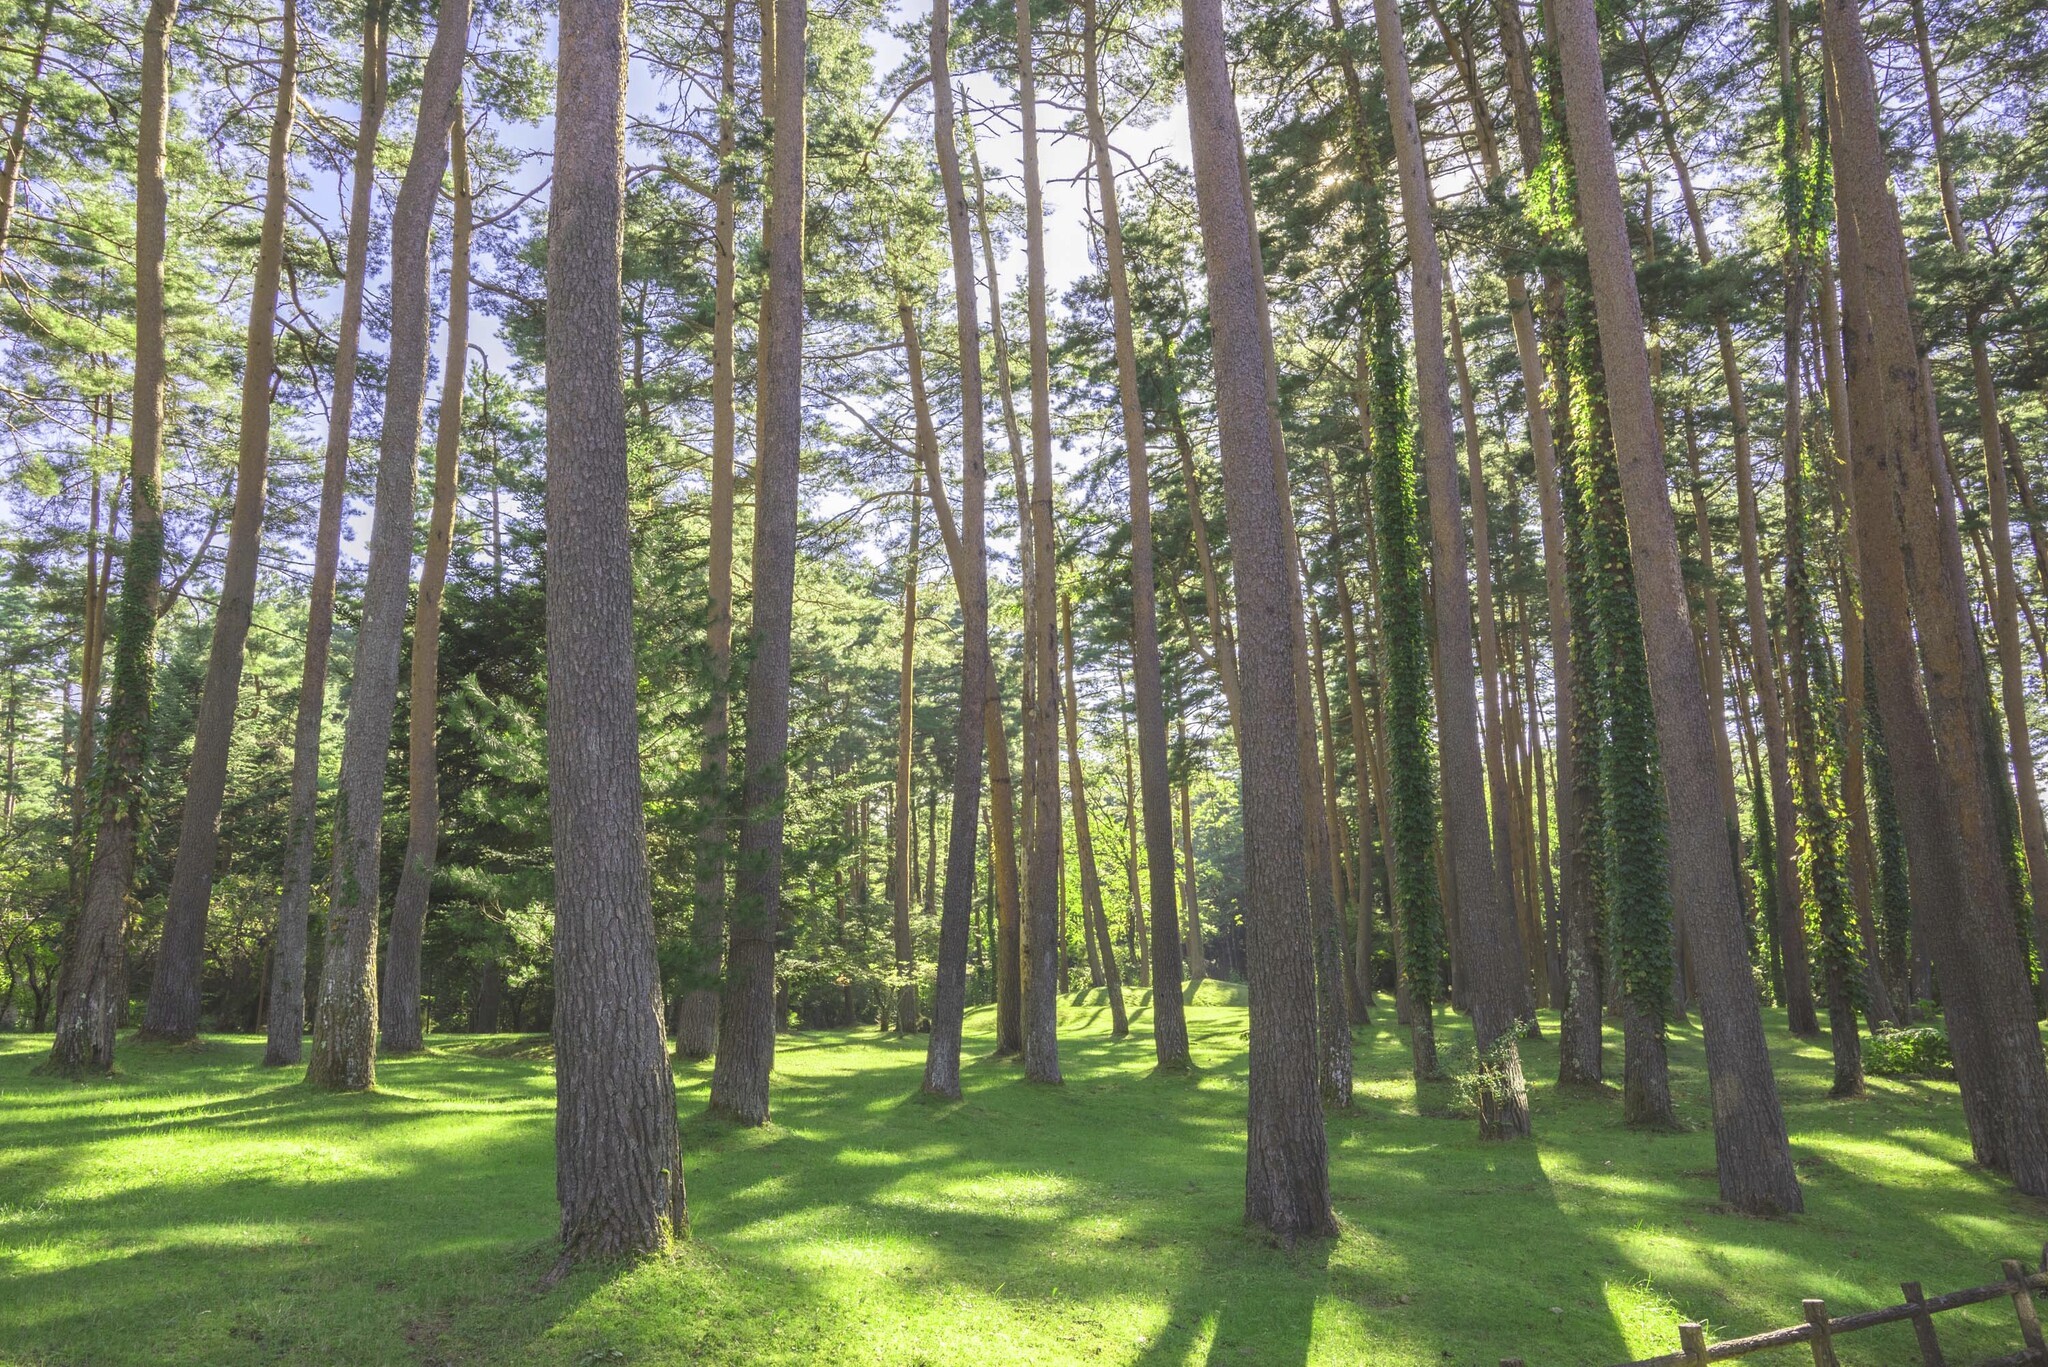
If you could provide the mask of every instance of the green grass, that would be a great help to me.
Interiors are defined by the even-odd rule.
[[[1997,1279],[1997,1260],[2038,1250],[2048,1209],[1971,1167],[1952,1084],[1874,1079],[1867,1100],[1829,1101],[1827,1048],[1772,1036],[1809,1213],[1793,1221],[1754,1221],[1718,1211],[1698,1029],[1674,1030],[1674,1088],[1694,1133],[1654,1137],[1621,1128],[1616,1097],[1560,1094],[1551,1042],[1527,1045],[1538,1138],[1515,1146],[1483,1145],[1441,1085],[1418,1090],[1404,1074],[1408,1045],[1391,1023],[1358,1032],[1360,1104],[1329,1124],[1340,1239],[1287,1252],[1241,1226],[1246,1013],[1205,996],[1190,1018],[1200,1070],[1193,1078],[1152,1077],[1144,1011],[1131,1040],[1113,1045],[1100,1003],[1070,1003],[1062,1017],[1065,1087],[1035,1088],[992,1059],[989,1013],[971,1015],[965,1101],[940,1105],[916,1097],[925,1043],[850,1032],[788,1035],[780,1043],[772,1125],[740,1132],[702,1117],[709,1065],[678,1070],[694,1238],[666,1258],[577,1273],[546,1293],[534,1287],[553,1259],[552,1080],[544,1040],[437,1036],[427,1056],[381,1063],[377,1095],[327,1098],[260,1066],[261,1040],[217,1037],[192,1050],[122,1043],[118,1078],[79,1086],[32,1076],[48,1037],[0,1036],[0,1363],[19,1364],[933,1363],[1492,1364],[1506,1354],[1557,1367],[1673,1350],[1677,1318],[1704,1318],[1718,1338],[1798,1321],[1801,1296],[1824,1296],[1836,1313],[1896,1301],[1902,1278],[1939,1292]],[[2009,1303],[1942,1317],[1951,1362],[2018,1348]],[[1845,1365],[1917,1360],[1903,1327],[1842,1340]]]

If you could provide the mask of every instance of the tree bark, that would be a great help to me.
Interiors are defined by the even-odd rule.
[[[1983,332],[1984,309],[1972,306],[1967,323],[1972,378],[1979,419],[1992,543],[1990,596],[2001,685],[2001,699],[2013,772],[2036,944],[2048,945],[2048,844],[2028,719],[2028,699],[2018,617],[2020,601],[2010,523],[2011,498],[2003,456],[1999,397]],[[1923,0],[1912,0],[1911,11],[1933,142],[1944,221],[1951,246],[1966,261],[1975,254],[1963,224],[1947,140],[1947,126]]]
[[[321,754],[342,518],[345,506],[355,382],[372,216],[376,152],[386,103],[388,29],[374,6],[364,20],[359,114],[352,169],[352,191],[344,258],[344,282],[317,523],[303,665],[296,709],[283,886],[272,947],[266,1066],[293,1066],[301,1061],[305,1023],[305,980],[312,878],[314,869]]]
[[[1672,867],[1690,944],[1699,960],[1702,1009],[1710,1070],[1721,1199],[1736,1209],[1759,1214],[1795,1212],[1803,1208],[1762,1026],[1713,774],[1712,727],[1691,634],[1666,477],[1656,440],[1647,351],[1621,200],[1592,0],[1555,0],[1559,49],[1580,215],[1589,258],[1607,392],[1649,664],[1653,707],[1665,774]]]
[[[996,674],[990,669],[985,683],[991,700],[985,723],[991,820],[991,851],[997,886],[996,987],[997,1055],[1006,1056],[1023,1052],[1019,867],[1015,849],[1017,825],[1006,728]],[[1025,488],[1022,440],[1015,409],[1006,329],[1003,319],[999,276],[980,166],[969,121],[967,147],[975,187],[977,223],[989,295],[990,336],[1008,447],[1020,496]],[[1028,598],[1032,577],[1031,539],[1020,533],[1019,548]],[[971,282],[971,257],[955,244],[956,289],[963,269]],[[1033,679],[1027,669],[1025,687],[1028,693]],[[940,137],[951,142],[951,124]],[[978,390],[981,382],[977,371],[973,383]],[[951,108],[952,91],[944,96]],[[980,429],[978,408],[974,420]]]
[[[728,971],[720,1003],[719,1041],[709,1100],[713,1110],[747,1126],[766,1123],[776,1032],[775,943],[780,907],[801,429],[806,129],[807,0],[763,0],[774,22],[764,27],[762,71],[773,74],[762,103],[769,120],[765,284],[762,298],[758,352],[752,648],[747,690],[748,722],[742,754],[739,846],[730,923]]]
[[[67,933],[57,990],[55,1032],[47,1067],[53,1074],[75,1077],[112,1071],[116,1034],[127,998],[124,938],[133,881],[136,844],[146,798],[144,787],[155,676],[155,636],[163,557],[160,481],[167,372],[166,359],[165,257],[167,202],[165,171],[169,96],[168,45],[178,0],[151,0],[143,31],[136,166],[136,350],[130,438],[130,529],[117,622],[106,758],[99,793],[96,843],[80,906]]]
[[[412,152],[392,215],[390,341],[369,558],[335,805],[331,889],[308,1081],[320,1090],[365,1091],[374,1085],[374,1041],[377,1013],[376,953],[385,765],[389,753],[413,542],[415,473],[431,321],[428,281],[432,221],[448,153],[448,131],[456,112],[469,27],[469,0],[441,0],[433,43],[422,80],[418,122]]]
[[[667,1055],[647,864],[637,716],[620,287],[625,199],[624,129],[627,57],[625,0],[563,0],[547,266],[547,606],[549,805],[556,865],[555,984],[557,1186],[564,1250],[558,1273],[574,1260],[662,1249],[687,1221],[673,1079]]]
[[[298,45],[296,0],[284,0],[275,106],[268,141],[264,206],[252,289],[240,399],[238,458],[227,554],[194,731],[194,750],[186,777],[182,824],[142,1031],[146,1037],[183,1042],[199,1033],[206,922],[218,852],[219,829],[247,638],[253,616],[271,440],[270,392],[275,365],[277,300],[282,272],[290,148],[296,103]]]
[[[1008,870],[1010,898],[1005,919],[1014,938],[1016,919],[1014,850],[1006,848],[1007,744],[1001,729],[1002,706],[991,665],[988,641],[984,497],[986,480],[980,338],[967,208],[955,139],[956,115],[949,61],[950,11],[947,0],[933,0],[929,51],[934,84],[935,146],[941,171],[961,362],[962,442],[961,518],[955,530],[929,420],[915,338],[914,315],[902,310],[923,458],[934,511],[951,562],[963,623],[960,705],[957,717],[951,818],[932,1019],[922,1090],[949,1099],[958,1099],[968,937],[971,926],[983,752],[988,754],[992,792],[990,816],[992,880],[1000,887]],[[1004,976],[999,943],[997,978]]]
[[[1837,600],[1842,632],[1843,752],[1843,794],[1849,817],[1852,888],[1866,951],[1866,1012],[1873,1022],[1903,1024],[1904,1018],[1887,977],[1875,912],[1883,865],[1872,833],[1871,812],[1874,785],[1868,780],[1867,660],[1861,594],[1855,578],[1855,551],[1847,461],[1853,449],[1842,354],[1839,308],[1830,253],[1823,243],[1819,260],[1817,332],[1833,445],[1829,491],[1836,518]]]
[[[459,99],[450,131],[453,219],[448,304],[448,333],[436,437],[434,480],[428,537],[416,600],[409,686],[409,804],[408,841],[392,913],[379,1011],[385,1052],[412,1052],[423,1047],[424,1018],[421,997],[421,954],[424,928],[437,854],[439,811],[436,745],[439,699],[438,653],[441,610],[451,549],[463,428],[463,400],[467,366],[472,210],[464,116]]]
[[[1988,683],[1969,612],[1955,509],[1933,420],[1924,365],[1914,346],[1904,241],[1879,131],[1877,94],[1856,0],[1825,0],[1822,11],[1830,96],[1827,100],[1841,253],[1844,357],[1851,407],[1853,515],[1880,719],[1893,763],[1916,889],[1944,889],[1942,902],[1916,897],[1916,922],[1923,921],[1943,976],[1950,1033],[1975,1155],[1984,1165],[2008,1171],[2023,1192],[2048,1195],[2048,1081],[1999,841]]]
[[[1135,330],[1114,169],[1102,106],[1098,51],[1100,42],[1096,0],[1086,0],[1084,48],[1085,110],[1098,187],[1105,264],[1110,286],[1120,407],[1129,489],[1132,591],[1132,668],[1137,719],[1139,778],[1154,953],[1152,1015],[1157,1066],[1180,1070],[1190,1063],[1179,970],[1173,951],[1179,921],[1174,892],[1172,812],[1158,627],[1149,466],[1134,337]]]
[[[1034,683],[1026,714],[1027,865],[1022,978],[1023,1055],[1027,1080],[1049,1083],[1061,1082],[1057,1042],[1057,966],[1061,927],[1058,887],[1060,873],[1056,648],[1055,548],[1052,514],[1052,444],[1043,203],[1037,150],[1037,107],[1030,0],[1018,0],[1015,7],[1020,139],[1022,154],[1031,389],[1031,479],[1028,525],[1035,571],[1027,590],[1026,634],[1033,642],[1025,660]]]
[[[1784,953],[1784,987],[1789,1028],[1794,1035],[1808,1036],[1820,1032],[1812,988],[1797,859],[1797,832],[1788,737],[1765,598],[1748,415],[1732,330],[1724,309],[1714,313],[1719,361],[1730,408],[1738,499],[1738,533],[1749,628],[1757,649],[1753,679],[1763,723],[1771,790],[1779,937]],[[1677,177],[1699,261],[1704,267],[1714,258],[1685,157],[1680,147],[1660,82],[1645,47],[1641,63],[1658,112],[1660,134]]]
[[[1294,635],[1301,610],[1290,594],[1282,494],[1276,479],[1274,395],[1267,358],[1269,326],[1259,295],[1254,221],[1244,195],[1243,144],[1230,81],[1220,0],[1184,0],[1182,15],[1188,102],[1200,225],[1207,271],[1225,484],[1236,568],[1240,676],[1246,704],[1240,781],[1244,794],[1247,972],[1252,1003],[1245,1218],[1287,1241],[1335,1234],[1315,1060],[1314,971],[1302,828]]]
[[[1506,902],[1488,826],[1473,673],[1472,607],[1468,584],[1445,352],[1443,275],[1429,195],[1429,172],[1418,126],[1397,0],[1374,0],[1394,140],[1410,268],[1418,411],[1430,505],[1435,629],[1439,670],[1438,723],[1444,780],[1443,834],[1461,915],[1458,951],[1468,965],[1472,1019],[1490,1104],[1482,1105],[1482,1134],[1489,1138],[1518,1138],[1530,1133],[1527,1093],[1515,1040],[1519,1013],[1527,1006],[1527,981],[1511,904]],[[1484,498],[1484,484],[1475,480],[1475,505]],[[1490,609],[1490,588],[1481,588],[1482,602]]]
[[[1482,734],[1488,797],[1501,905],[1510,911],[1520,931],[1525,972],[1518,981],[1519,1017],[1529,1024],[1535,1023],[1535,999],[1548,996],[1540,918],[1533,902],[1516,897],[1510,852],[1514,846],[1518,807],[1510,789],[1501,695],[1502,665],[1493,595],[1493,567],[1487,490],[1472,387],[1455,296],[1445,296],[1445,309],[1462,423],[1472,511],[1472,562],[1484,728]]]
[[[735,356],[737,258],[736,203],[737,0],[725,0],[720,31],[720,105],[717,179],[714,196],[713,434],[707,544],[707,609],[706,644],[708,687],[700,776],[704,814],[697,838],[690,967],[676,1010],[675,1050],[679,1059],[700,1060],[715,1055],[718,1040],[719,976],[723,955],[730,818],[730,727],[736,443]]]

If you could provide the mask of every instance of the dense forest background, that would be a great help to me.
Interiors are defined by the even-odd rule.
[[[786,705],[775,1018],[792,1025],[915,1028],[931,1013],[961,760],[961,680],[976,677],[950,499],[987,446],[990,828],[975,842],[965,999],[998,1001],[1022,905],[1027,948],[1061,988],[1143,989],[1176,957],[1189,980],[1257,978],[1261,597],[1285,578],[1294,611],[1307,904],[1329,1101],[1343,1024],[1379,996],[1420,1024],[1438,999],[1475,1014],[1484,1044],[1537,1007],[1606,1004],[1629,1030],[1628,1107],[1653,1121],[1666,1022],[1740,990],[1787,1009],[1796,1034],[1831,1019],[1846,1090],[1859,1018],[1888,1032],[1976,999],[1983,1014],[1949,1027],[1961,1055],[2022,1014],[2007,961],[1943,939],[1946,864],[1910,854],[1929,775],[1884,717],[1924,708],[1945,782],[1984,781],[1994,820],[1952,838],[2036,1000],[2048,889],[2038,732],[2048,722],[2048,74],[2037,6],[1667,1],[1583,6],[1597,25],[1622,239],[1581,206],[1589,131],[1558,16],[1510,0],[1237,7],[1228,49],[1269,323],[1270,439],[1284,466],[1280,560],[1228,486],[1233,385],[1247,373],[1207,241],[1180,12],[1147,0],[967,7],[934,87],[926,15],[856,0],[808,11],[800,211],[800,424],[786,696],[747,683],[774,633],[755,622],[775,129],[763,116],[765,10],[649,0],[630,14],[621,300],[636,702],[652,909],[665,1019],[717,989],[725,880],[749,859],[740,760]],[[128,1023],[195,989],[189,1030],[259,1031],[279,1014],[280,905],[291,907],[300,832],[323,870],[374,578],[378,449],[400,442],[414,563],[389,751],[383,755],[379,887],[388,940],[417,955],[417,1031],[548,1031],[556,1020],[556,852],[549,817],[547,446],[556,16],[478,0],[455,77],[430,61],[442,20],[399,1],[186,4],[168,29],[160,500],[163,561],[139,714],[115,695],[136,556],[137,212],[150,99],[145,25],[165,9],[95,0],[0,0],[0,1026],[45,1031],[111,774],[139,826],[117,992]],[[1933,464],[1872,532],[1852,420],[1912,392],[1899,440]],[[1647,560],[1632,475],[1652,429],[1677,539],[1678,616]],[[1696,894],[1702,793],[1742,935],[1722,947],[1675,906]],[[415,125],[455,80],[453,169],[409,201]],[[1140,685],[1153,668],[1164,712],[1164,842],[1147,840]],[[1630,266],[1646,345],[1649,408],[1617,354],[1608,270]],[[395,255],[425,225],[429,353],[417,375]],[[1899,313],[1858,283],[1883,265],[1877,218],[1888,171],[1907,253]],[[1664,686],[1690,654],[1712,725],[1674,754]],[[309,965],[285,1010],[307,1020],[334,943],[315,876]],[[317,752],[314,826],[295,807],[294,758]],[[1954,620],[1941,617],[1930,546],[1955,555]],[[395,375],[425,417],[415,441],[388,417]],[[332,667],[308,673],[333,572]],[[321,568],[323,515],[340,534],[338,569]]]

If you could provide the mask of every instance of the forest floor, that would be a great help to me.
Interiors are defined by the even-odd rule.
[[[1536,1367],[1596,1364],[1676,1349],[1675,1321],[1702,1318],[1717,1338],[1798,1322],[1801,1297],[1824,1296],[1835,1313],[1895,1302],[1906,1278],[1934,1293],[1997,1280],[2000,1257],[2033,1259],[2048,1228],[2048,1208],[1972,1167],[1952,1083],[1874,1079],[1867,1099],[1830,1101],[1827,1045],[1772,1037],[1808,1213],[1794,1220],[1756,1221],[1719,1211],[1698,1028],[1673,1030],[1674,1087],[1692,1133],[1648,1136],[1620,1126],[1618,1096],[1561,1093],[1551,1039],[1525,1046],[1538,1138],[1526,1144],[1483,1144],[1445,1087],[1411,1082],[1405,1032],[1386,1022],[1357,1032],[1359,1104],[1328,1122],[1340,1239],[1288,1252],[1241,1226],[1246,1013],[1207,986],[1190,1019],[1200,1070],[1191,1077],[1153,1077],[1145,1011],[1128,1041],[1112,1043],[1106,1007],[1084,997],[1063,1010],[1064,1088],[1024,1085],[1014,1065],[993,1060],[990,1012],[970,1016],[965,1101],[939,1105],[916,1096],[925,1042],[858,1032],[795,1033],[780,1040],[771,1125],[743,1132],[702,1116],[710,1065],[677,1070],[693,1237],[665,1259],[577,1273],[546,1293],[534,1288],[555,1255],[551,1071],[543,1038],[435,1036],[426,1055],[381,1063],[375,1095],[329,1098],[260,1066],[261,1039],[217,1036],[183,1050],[123,1042],[116,1080],[77,1086],[32,1076],[48,1037],[0,1035],[0,1364],[35,1364],[888,1364],[1484,1364],[1517,1354]],[[1940,1319],[1952,1363],[2017,1349],[2011,1305],[2000,1301]],[[1844,1366],[1915,1361],[1909,1328],[1900,1325],[1840,1341]]]

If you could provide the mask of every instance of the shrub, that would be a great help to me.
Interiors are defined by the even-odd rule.
[[[1902,1029],[1880,1028],[1866,1048],[1864,1058],[1867,1071],[1877,1075],[1904,1077],[1946,1077],[1953,1073],[1953,1060],[1948,1039],[1941,1029],[1930,1025]]]

